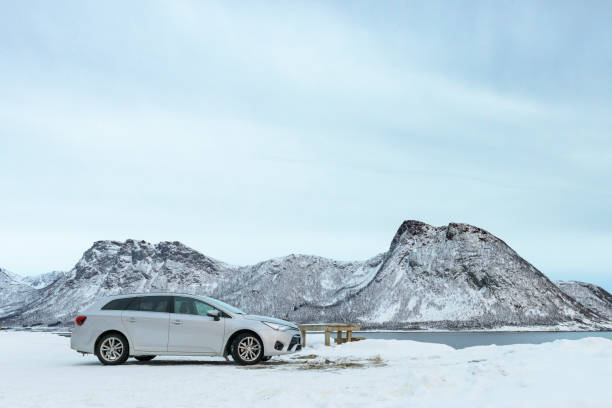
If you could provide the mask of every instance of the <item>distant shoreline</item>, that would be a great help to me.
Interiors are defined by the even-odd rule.
[[[501,333],[585,333],[611,333],[612,329],[592,330],[532,330],[528,329],[514,330],[502,330],[498,329],[484,330],[447,330],[423,329],[413,330],[391,329],[367,329],[352,332],[355,333],[411,333],[452,334],[469,333],[478,334]],[[2,327],[0,330],[5,331],[47,332],[52,333],[67,333],[71,332],[72,327],[68,326],[37,326],[33,327]],[[323,334],[325,331],[310,331],[307,333],[318,334]]]

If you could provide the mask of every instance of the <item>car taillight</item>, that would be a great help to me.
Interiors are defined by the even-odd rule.
[[[77,316],[75,320],[75,323],[79,326],[80,326],[84,323],[87,318],[86,316]]]

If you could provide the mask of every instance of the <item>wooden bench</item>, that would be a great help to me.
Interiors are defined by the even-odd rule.
[[[353,337],[351,332],[360,330],[360,325],[331,323],[329,324],[322,323],[320,324],[306,324],[298,325],[301,332],[302,340],[302,347],[306,347],[306,335],[307,331],[324,331],[325,335],[325,345],[330,346],[331,332],[337,332],[337,338],[333,340],[338,344],[341,344],[347,342],[363,340],[363,337]],[[346,331],[346,337],[341,336],[343,331]]]
[[[337,337],[333,339],[336,344],[341,344],[345,343],[349,341],[348,338],[339,338]],[[358,337],[352,336],[350,340],[352,342],[356,341],[365,340],[365,337]]]

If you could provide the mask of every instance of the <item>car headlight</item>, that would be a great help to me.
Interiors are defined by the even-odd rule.
[[[282,331],[284,331],[292,329],[292,327],[290,326],[274,323],[262,321],[261,323],[262,323],[275,330]]]

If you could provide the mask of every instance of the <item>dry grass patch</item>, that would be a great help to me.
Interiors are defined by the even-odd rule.
[[[362,363],[351,361],[333,361],[326,359],[323,361],[310,362],[305,362],[304,365],[300,365],[297,369],[304,370],[331,370],[335,369],[358,368],[362,368],[366,366]]]
[[[313,359],[318,357],[318,356],[314,354],[310,354],[308,355],[304,355],[300,356],[292,357],[292,359],[301,359],[299,360],[308,359]]]
[[[291,357],[292,361],[288,360],[272,361],[251,366],[243,366],[242,369],[271,369],[277,367],[287,369],[310,370],[336,370],[354,368],[358,368],[379,367],[386,366],[386,362],[378,355],[363,360],[359,360],[344,358],[333,360],[326,358],[321,359],[320,357],[314,354]]]

